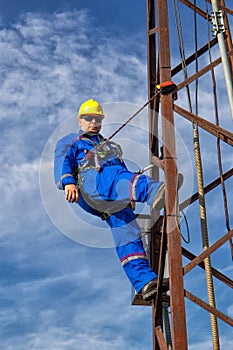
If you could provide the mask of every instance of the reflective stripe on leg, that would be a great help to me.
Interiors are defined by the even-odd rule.
[[[129,262],[133,260],[140,259],[147,259],[147,257],[145,253],[143,252],[137,252],[139,253],[129,254],[121,259],[120,259],[122,266],[123,266]]]

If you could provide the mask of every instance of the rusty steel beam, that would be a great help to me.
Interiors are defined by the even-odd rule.
[[[218,177],[218,178],[211,182],[211,183],[204,187],[204,194],[208,193],[209,192],[213,189],[216,188],[220,183],[221,185],[221,177]],[[180,204],[180,210],[184,209],[185,208],[190,204],[191,204],[197,200],[198,200],[198,192],[197,192],[189,198],[184,201]],[[231,177],[233,174],[233,168],[223,174],[223,179],[224,181]]]
[[[158,32],[159,28],[158,27],[154,27],[154,28],[148,30],[148,35],[152,35]]]
[[[162,304],[162,290],[164,271],[166,256],[167,244],[167,240],[165,220],[166,219],[163,219],[162,226],[162,234],[160,231],[160,237],[159,258],[157,263],[158,271],[157,270],[158,277],[157,294],[155,299],[153,303],[154,309],[153,308],[154,326],[156,327],[161,325],[162,315],[162,308],[160,307]]]
[[[161,350],[168,350],[166,342],[164,338],[164,337],[161,326],[157,326],[156,328],[155,326],[155,332],[159,345]]]
[[[174,111],[188,120],[192,122],[197,122],[199,127],[207,131],[211,134],[217,137],[221,140],[232,146],[233,146],[233,133],[210,122],[205,119],[190,112],[175,104],[174,105]]]
[[[161,102],[162,128],[162,133],[164,160],[164,168],[166,188],[165,202],[166,222],[168,249],[169,280],[170,288],[170,298],[172,325],[172,346],[173,350],[187,350],[187,345],[186,320],[184,301],[184,290],[182,268],[182,258],[180,234],[177,222],[177,192],[176,188],[177,180],[176,152],[175,143],[173,105],[172,96],[161,95]],[[167,81],[171,80],[170,49],[168,26],[168,5],[166,0],[157,0],[157,11],[159,32],[158,39],[158,48],[160,81]]]
[[[148,86],[148,101],[154,96],[155,91],[155,87],[157,80],[157,70],[156,47],[156,36],[158,33],[158,27],[155,27],[155,0],[146,0],[147,31],[147,64]],[[158,98],[151,100],[149,105],[148,114],[149,142],[150,160],[153,156],[157,157],[159,152],[158,147],[158,113],[159,107]],[[160,240],[158,237],[158,233],[161,227],[157,227],[155,223],[151,229],[151,245],[150,264],[153,270],[159,275],[158,267],[159,263],[159,258]],[[158,310],[155,309],[155,302],[152,302],[152,318],[153,340],[153,350],[161,350],[155,333],[155,326],[162,325],[162,321],[161,317],[162,313],[162,302],[160,305],[156,305],[158,308]],[[159,179],[159,170],[156,166],[151,171],[151,177],[157,180]]]
[[[231,326],[233,326],[233,319],[223,313],[215,308],[212,307],[208,304],[199,298],[188,291],[186,290],[184,290],[184,294],[187,298],[195,303],[210,313],[211,313],[223,321]]]
[[[147,58],[148,92],[148,101],[154,96],[155,91],[155,87],[157,80],[157,72],[156,53],[155,26],[155,7],[154,0],[146,0],[147,12]],[[158,144],[158,99],[153,99],[149,105],[148,116],[149,138],[149,144],[150,156],[158,156],[159,151]],[[151,172],[151,176],[157,180],[159,179],[159,173],[158,168],[154,167]]]
[[[216,269],[212,267],[211,269],[212,271],[213,276],[214,276],[222,282],[232,288],[233,288],[233,281],[229,278]],[[186,249],[187,248],[182,247],[182,252],[183,256],[184,256],[190,260],[192,260],[196,258],[196,255],[195,255]],[[201,262],[197,265],[200,267],[205,270],[205,266],[203,262]]]
[[[206,249],[189,263],[183,268],[184,275],[188,273],[208,256],[214,252],[214,251],[220,247],[230,239],[233,235],[233,230],[231,230],[228,232],[218,240]]]
[[[185,60],[185,66],[187,66],[196,60],[196,58],[197,58],[204,54],[210,48],[214,47],[218,42],[216,38],[214,38],[208,43],[201,47],[198,51],[191,55],[187,58]],[[181,63],[172,69],[171,73],[172,77],[178,73],[183,69],[183,64]]]
[[[164,170],[164,166],[163,162],[160,158],[153,156],[151,158],[151,162],[158,167],[163,170]]]
[[[161,327],[163,323],[162,312],[162,294],[161,287],[163,279],[165,259],[166,253],[166,248],[164,242],[165,237],[163,233],[162,236],[159,240],[158,235],[158,231],[156,236],[154,231],[151,240],[151,251],[153,252],[152,261],[152,268],[158,275],[158,287],[156,296],[154,300],[152,300],[152,315],[153,335],[153,339],[154,349],[162,350],[157,336],[155,331],[157,327]]]
[[[201,16],[206,19],[208,19],[208,13],[207,15],[206,11],[203,10],[197,6],[195,8],[195,5],[188,0],[179,0],[188,7],[195,11]]]
[[[186,79],[181,83],[177,85],[177,89],[180,90],[196,80],[218,65],[222,62],[221,58],[217,58],[216,60],[212,62],[208,65],[204,67],[204,68],[200,70],[196,73],[191,76],[187,79]]]

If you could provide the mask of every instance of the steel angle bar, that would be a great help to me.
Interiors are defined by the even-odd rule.
[[[207,303],[202,300],[188,291],[184,289],[184,293],[185,297],[186,297],[193,302],[207,311],[211,313],[223,321],[231,326],[233,326],[233,319],[223,313],[217,309],[212,307]]]
[[[159,322],[162,318],[162,307],[161,309],[162,301],[162,289],[164,272],[166,256],[167,245],[167,241],[166,228],[165,218],[163,219],[162,228],[162,232],[161,236],[159,252],[158,271],[158,276],[157,293],[156,297],[154,301],[153,316],[154,316],[155,326],[158,326],[157,321],[158,320]]]
[[[164,166],[163,162],[160,158],[153,156],[151,158],[151,162],[156,166],[162,169],[163,170],[164,170]]]
[[[204,251],[195,258],[183,268],[184,275],[188,273],[189,272],[202,261],[208,256],[214,252],[214,251],[220,247],[226,242],[233,236],[233,230],[231,230],[228,232],[218,240],[210,246]]]
[[[187,66],[196,60],[197,57],[199,57],[209,50],[209,48],[211,48],[215,46],[218,42],[216,38],[214,38],[208,43],[203,46],[196,52],[191,55],[185,59],[185,66]],[[171,73],[172,77],[181,71],[182,71],[183,67],[182,62],[172,69]]]
[[[164,149],[164,169],[166,185],[165,207],[166,211],[166,227],[168,247],[168,261],[169,271],[170,293],[170,298],[172,326],[172,336],[173,350],[187,350],[187,345],[186,319],[185,314],[183,277],[182,270],[182,256],[181,249],[180,234],[177,222],[177,194],[176,187],[177,177],[176,154],[175,139],[174,124],[173,105],[172,96],[161,95],[162,134],[163,145]],[[171,80],[170,45],[168,27],[168,2],[164,0],[157,0],[157,9],[158,25],[160,29],[158,37],[158,49],[159,69],[160,77],[159,81],[162,82]]]
[[[196,73],[192,75],[187,79],[186,79],[181,83],[177,85],[177,87],[178,91],[185,87],[202,76],[203,75],[210,71],[212,69],[220,64],[221,64],[222,61],[220,57],[219,57],[211,63],[200,70]]]
[[[189,198],[184,201],[179,205],[180,209],[181,210],[185,208],[189,205],[198,200],[198,192],[197,192],[194,194]],[[205,194],[209,192],[213,189],[217,187],[220,183],[221,185],[221,179],[219,176],[218,178],[211,182],[211,183],[204,187],[204,192]],[[223,179],[224,181],[231,177],[233,174],[233,168],[223,174]]]
[[[212,267],[212,275],[228,286],[232,288],[233,288],[233,280],[232,280],[228,277],[216,269]],[[183,256],[184,256],[190,260],[192,260],[196,258],[196,255],[195,255],[191,252],[186,249],[187,248],[182,247],[182,252]],[[198,264],[198,266],[205,270],[205,267],[203,261]]]
[[[196,115],[190,112],[175,104],[174,105],[174,111],[185,118],[192,122],[194,121],[198,123],[198,126],[207,131],[211,134],[218,137],[223,141],[232,146],[233,146],[233,133],[230,132],[225,129],[218,126],[208,121],[203,118]]]
[[[160,350],[168,350],[166,342],[164,338],[163,332],[161,326],[157,326],[156,328],[155,326],[155,332],[159,346],[160,346]]]
[[[199,7],[195,6],[194,4],[187,0],[179,0],[188,7],[195,11],[201,16],[206,19],[208,19],[208,14],[203,10]]]
[[[148,30],[148,34],[149,36],[154,34],[158,32],[159,28],[158,27],[154,27],[154,28]]]

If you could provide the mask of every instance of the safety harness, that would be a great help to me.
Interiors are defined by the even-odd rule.
[[[90,142],[93,144],[93,148],[90,150],[84,150],[85,156],[80,162],[77,168],[73,172],[72,176],[75,178],[76,184],[85,200],[91,207],[95,208],[99,206],[99,202],[94,200],[87,195],[82,186],[85,175],[82,173],[94,168],[98,172],[100,171],[102,166],[110,165],[108,166],[114,165],[114,158],[121,163],[123,162],[122,157],[123,153],[120,145],[112,141],[107,140],[100,134],[98,135],[100,143],[98,143],[94,140],[90,138],[91,134],[84,133],[77,136],[74,141],[75,142],[79,140],[85,140]],[[96,209],[102,220],[106,220],[115,212],[119,211],[119,204],[115,205],[110,201],[109,201],[110,210],[106,210],[100,211]],[[124,203],[122,208],[127,206],[131,206],[131,204]],[[108,202],[106,201],[105,206],[108,207]]]
[[[109,159],[113,158],[117,158],[121,163],[123,162],[122,157],[123,153],[120,145],[112,141],[108,141],[100,134],[97,136],[101,139],[99,143],[96,142],[87,135],[89,134],[82,134],[78,135],[74,141],[75,142],[79,140],[85,140],[89,141],[93,144],[93,148],[90,150],[84,150],[85,156],[80,162],[77,168],[74,170],[73,175],[77,183],[76,184],[79,189],[83,182],[83,178],[81,174],[84,169],[86,170],[95,168],[99,172],[103,164],[107,164]],[[110,162],[109,165],[113,165],[113,162]]]

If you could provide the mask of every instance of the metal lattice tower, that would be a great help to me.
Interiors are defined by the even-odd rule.
[[[233,96],[232,92],[233,60],[232,42],[228,17],[233,14],[233,9],[227,8],[224,0],[215,1],[205,0],[196,1],[182,0],[178,1],[156,0],[146,0],[147,12],[148,73],[148,96],[149,100],[154,94],[156,85],[165,81],[174,80],[178,87],[178,95],[185,96],[175,102],[171,95],[157,97],[151,102],[149,111],[150,151],[153,155],[160,156],[158,138],[157,140],[159,118],[161,118],[161,127],[163,150],[162,155],[166,189],[165,211],[164,217],[160,217],[152,227],[151,238],[151,265],[158,273],[159,277],[158,294],[152,304],[153,320],[153,350],[160,350],[170,349],[177,350],[183,350],[188,348],[187,326],[187,318],[185,304],[186,300],[193,302],[196,306],[210,313],[213,349],[220,349],[218,326],[218,319],[229,325],[229,332],[233,324],[233,320],[227,315],[218,309],[215,304],[213,278],[221,282],[224,288],[233,288],[233,281],[223,273],[211,266],[210,257],[214,252],[229,242],[232,255],[232,239],[233,231],[230,226],[228,203],[229,192],[226,187],[226,182],[233,174],[233,168],[223,171],[224,154],[221,150],[222,145],[229,150],[233,143],[233,134],[221,125],[222,116],[218,109],[215,73],[216,68],[222,65],[224,74],[229,106],[224,110],[225,118],[231,118],[233,114]],[[195,172],[197,179],[197,189],[191,196],[178,205],[177,182],[176,123],[177,116],[183,119],[189,129],[193,131],[193,140],[190,141],[194,150],[193,157],[196,165]],[[180,15],[178,11],[180,5],[194,15],[192,19],[197,25],[199,17],[213,28],[214,35],[200,46],[197,32],[192,53],[185,57],[180,24]],[[197,255],[182,246],[179,219],[180,210],[189,207],[190,212],[194,204],[199,206],[200,212],[196,220],[201,222],[200,231],[194,234],[202,236],[203,248]],[[217,188],[221,188],[221,195],[218,200],[222,203],[225,226],[221,227],[220,238],[209,246],[206,219],[205,197]],[[216,139],[216,146],[217,164],[219,175],[208,182],[203,176],[202,163],[202,153],[200,143],[203,133]],[[210,121],[207,117],[199,115],[198,104],[198,95],[201,91],[203,77],[208,74],[213,84],[214,108],[215,121]],[[208,302],[184,288],[185,279],[193,268],[206,272],[208,296]],[[177,41],[177,35],[181,53],[180,62],[173,67],[171,65],[171,42]],[[161,288],[164,272],[166,255],[169,269],[169,294],[162,293]],[[170,27],[172,22],[170,8],[172,3],[177,16],[176,29],[171,32]],[[159,170],[155,168],[151,175],[158,180]],[[188,101],[187,107],[181,106],[184,100]],[[215,58],[210,55],[212,49],[215,53]],[[208,57],[208,64],[206,58],[203,63],[202,57]],[[167,313],[170,308],[171,318]],[[202,65],[198,66],[201,59]],[[211,13],[207,13],[210,7]],[[199,129],[201,134],[199,138]]]

